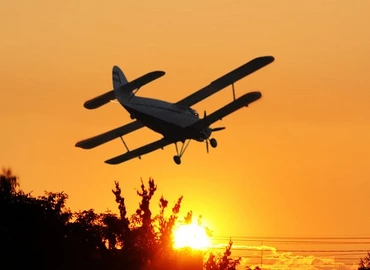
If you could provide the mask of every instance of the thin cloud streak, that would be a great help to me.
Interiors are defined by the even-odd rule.
[[[332,256],[326,257],[322,256],[293,254],[292,252],[279,252],[274,246],[260,245],[233,245],[232,249],[233,255],[239,256],[242,258],[240,268],[243,269],[247,266],[254,267],[263,265],[263,269],[290,269],[325,270],[329,269],[334,270],[352,270],[357,269],[358,263],[348,263],[336,261],[336,258]],[[222,249],[227,246],[224,244],[217,244],[212,246],[212,249]],[[236,255],[236,252],[245,251],[250,252],[250,255]],[[260,253],[263,252],[263,255]]]

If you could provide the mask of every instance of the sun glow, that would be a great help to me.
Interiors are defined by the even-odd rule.
[[[193,221],[191,224],[183,224],[177,227],[174,232],[174,248],[182,248],[187,247],[198,250],[203,250],[209,248],[211,245],[209,236],[208,236],[205,228],[201,226],[196,222]]]

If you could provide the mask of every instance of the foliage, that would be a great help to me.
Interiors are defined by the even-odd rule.
[[[225,252],[221,255],[220,254],[216,255],[212,253],[209,256],[207,260],[204,265],[206,270],[235,270],[238,265],[240,264],[241,258],[234,259],[230,257],[231,255],[231,250],[233,242],[230,240],[228,246],[227,244]]]
[[[249,270],[254,270],[250,267],[248,266],[244,269]],[[261,268],[257,266],[253,269],[256,270],[261,270]]]
[[[16,193],[17,189],[18,186],[19,188],[19,181],[18,177],[13,175],[11,169],[7,169],[3,168],[2,170],[2,174],[0,176],[0,195],[1,193],[2,197],[7,196],[9,196]]]
[[[365,255],[365,257],[360,259],[359,268],[357,269],[362,270],[370,270],[370,252],[368,252],[366,257]]]
[[[159,215],[153,216],[149,205],[157,189],[153,179],[149,179],[147,188],[142,181],[137,194],[140,198],[139,207],[132,216],[128,216],[124,198],[119,183],[115,182],[115,186],[112,192],[118,207],[119,215],[109,212],[98,214],[92,209],[77,212],[73,212],[66,207],[68,196],[63,192],[56,193],[46,192],[43,196],[35,197],[22,191],[19,186],[19,178],[8,169],[3,169],[0,179],[0,253],[1,269],[27,268],[48,269],[171,269],[184,269],[181,259],[185,253],[173,249],[172,231],[178,218],[183,197],[179,197],[167,218],[165,213],[169,206],[168,201],[162,196],[159,201]],[[208,258],[208,269],[234,269],[240,260],[229,259],[232,241],[223,255]],[[188,212],[183,222],[191,222],[192,212]],[[200,256],[200,268],[203,261]]]

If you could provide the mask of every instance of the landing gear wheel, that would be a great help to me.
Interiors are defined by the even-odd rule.
[[[181,164],[181,160],[180,156],[176,155],[173,157],[173,158],[176,164],[179,165]]]
[[[210,143],[213,148],[216,148],[217,147],[217,143],[216,139],[212,138],[211,140],[210,138]]]
[[[130,118],[133,119],[135,119],[135,115],[134,114],[130,114]]]

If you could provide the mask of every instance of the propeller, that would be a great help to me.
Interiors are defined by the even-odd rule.
[[[225,127],[217,127],[215,128],[210,128],[210,131],[213,132],[220,131],[225,129]],[[209,152],[209,139],[207,139],[209,138],[205,139],[206,145],[206,150],[208,154]],[[204,117],[202,118],[206,118],[207,116],[206,110],[204,110]]]
[[[211,131],[214,132],[218,131],[223,130],[226,128],[224,127],[218,127],[216,128],[212,128]]]
[[[211,131],[214,132],[219,131],[225,129],[225,127],[218,127],[216,128],[211,128]],[[207,116],[206,110],[204,110],[204,117],[202,118],[206,118]]]

